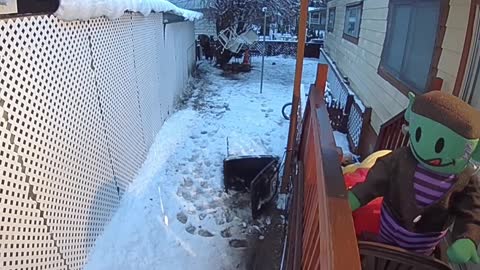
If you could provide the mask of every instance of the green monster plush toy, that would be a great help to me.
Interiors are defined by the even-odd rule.
[[[398,149],[379,159],[369,172],[366,181],[353,187],[348,195],[351,208],[355,210],[378,197],[383,197],[380,230],[380,241],[403,248],[420,254],[431,255],[453,223],[452,235],[454,242],[446,252],[451,263],[480,263],[477,247],[480,242],[480,187],[478,169],[480,158],[480,112],[454,96],[438,91],[434,91],[416,97],[412,94],[409,95],[410,101],[405,116],[409,124],[410,146]]]

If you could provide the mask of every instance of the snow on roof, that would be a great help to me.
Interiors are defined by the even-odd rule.
[[[93,18],[104,16],[113,19],[121,17],[125,11],[139,12],[146,16],[152,12],[166,12],[181,16],[190,21],[202,18],[202,13],[197,12],[184,9],[178,7],[166,0],[112,0],[108,1],[102,0],[61,0],[59,7],[55,14],[59,19],[66,20],[87,20]]]
[[[324,10],[327,8],[325,7],[308,7],[308,12],[312,12]]]

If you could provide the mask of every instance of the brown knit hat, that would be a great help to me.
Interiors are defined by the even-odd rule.
[[[476,139],[480,138],[480,112],[457,97],[440,91],[432,91],[422,95],[416,96],[412,107],[412,111],[418,114],[433,120],[444,125],[465,138],[470,139]]]

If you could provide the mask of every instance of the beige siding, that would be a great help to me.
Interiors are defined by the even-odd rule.
[[[438,71],[437,76],[443,79],[444,81],[442,88],[443,91],[452,92],[455,84],[456,79],[464,44],[464,43],[468,21],[470,5],[470,0],[450,0],[450,9],[447,21],[446,31],[442,47],[442,53],[438,67]]]
[[[328,3],[328,7],[336,7],[335,25],[333,33],[328,33],[325,46],[327,52],[337,64],[339,69],[350,79],[352,87],[365,104],[372,107],[372,127],[378,132],[381,125],[406,107],[408,100],[403,94],[377,74],[377,70],[380,62],[387,25],[388,10],[389,0],[365,0],[363,7],[360,36],[358,46],[342,38],[345,16],[345,5],[358,0],[333,0]],[[450,0],[450,9],[444,41],[442,45],[442,53],[438,67],[438,76],[444,80],[443,90],[451,92],[455,83],[463,47],[470,4],[470,0]]]
[[[377,132],[382,124],[403,109],[407,103],[407,98],[396,89],[377,74],[378,65],[379,65],[386,31],[388,11],[388,0],[365,0],[363,8],[359,44],[356,45],[342,38],[345,15],[345,5],[356,0],[335,0],[328,3],[329,7],[336,7],[336,15],[334,32],[327,35],[326,44],[326,50],[329,54],[336,62],[339,68],[345,75],[349,77],[353,89],[367,106],[371,106],[373,110],[372,117],[372,125]]]

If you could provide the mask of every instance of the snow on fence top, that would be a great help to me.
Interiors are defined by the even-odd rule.
[[[93,18],[104,16],[108,17],[110,19],[115,19],[121,17],[125,11],[139,12],[146,16],[153,12],[167,12],[184,17],[187,20],[191,21],[202,18],[202,13],[197,12],[184,9],[178,7],[166,0],[61,0],[59,7],[55,14],[59,19],[66,20],[87,20]]]

